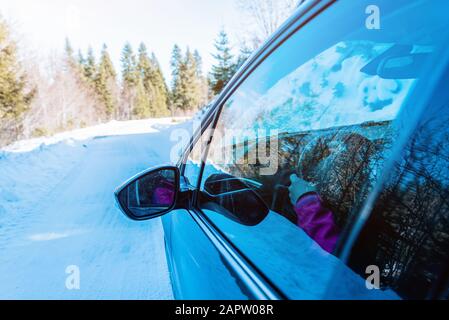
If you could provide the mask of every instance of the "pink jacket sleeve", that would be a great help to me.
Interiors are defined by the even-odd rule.
[[[333,213],[325,207],[321,198],[317,193],[310,193],[301,197],[296,204],[294,208],[298,218],[298,226],[301,228],[316,242],[326,251],[330,253],[334,251],[339,237],[339,233],[333,217]]]
[[[153,203],[157,205],[165,205],[169,206],[172,205],[174,196],[174,191],[170,189],[162,187],[160,187],[155,189],[153,196]]]

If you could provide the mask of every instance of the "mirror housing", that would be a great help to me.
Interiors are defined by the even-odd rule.
[[[121,210],[128,218],[138,221],[148,220],[160,217],[179,207],[178,202],[180,198],[180,175],[179,168],[172,166],[163,166],[152,168],[136,175],[117,188],[115,192],[115,198],[118,205]]]

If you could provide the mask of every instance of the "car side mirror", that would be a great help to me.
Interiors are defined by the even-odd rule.
[[[127,216],[133,220],[147,220],[159,217],[175,209],[180,189],[180,173],[178,167],[160,167],[147,170],[137,175],[126,182],[116,190],[115,194],[116,200],[120,208]]]

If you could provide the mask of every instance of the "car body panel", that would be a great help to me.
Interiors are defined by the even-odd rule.
[[[172,284],[174,291],[175,298],[184,300],[199,299],[248,299],[252,298],[245,286],[226,264],[213,244],[210,240],[200,228],[187,210],[176,210],[163,218],[165,227],[170,222],[174,231],[170,236],[167,244],[170,248],[166,258],[169,260]]]

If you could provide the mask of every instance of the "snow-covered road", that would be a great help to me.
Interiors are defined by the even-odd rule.
[[[81,141],[67,141],[21,153],[3,152],[0,156],[0,232],[0,299],[171,299],[172,295],[165,255],[162,225],[159,219],[147,222],[134,222],[127,219],[115,206],[113,195],[114,188],[131,176],[146,168],[168,161],[170,145],[167,131],[159,131],[161,125],[157,124],[148,133],[96,137]],[[80,268],[80,290],[70,290],[66,289],[66,268],[73,265]]]

